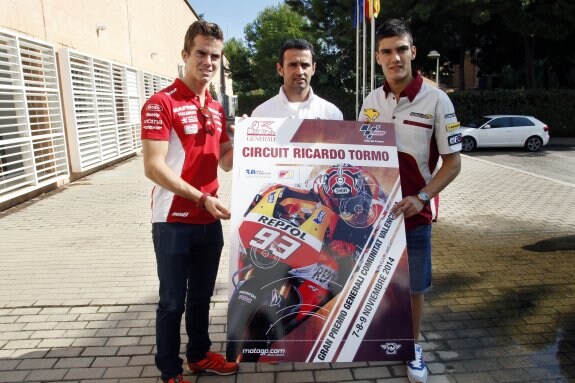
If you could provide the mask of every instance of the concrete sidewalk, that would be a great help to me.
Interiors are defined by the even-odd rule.
[[[157,299],[157,284],[149,221],[149,193],[152,185],[143,176],[142,160],[139,156],[70,184],[64,188],[0,213],[0,382],[157,382],[158,373],[153,364],[155,303]],[[546,179],[463,156],[463,172],[442,195],[439,222],[434,225],[434,291],[429,295],[421,342],[430,371],[429,383],[456,382],[575,382],[575,186]],[[387,382],[407,382],[404,365],[384,363],[305,364],[285,363],[276,365],[244,363],[236,377],[190,376],[191,382]],[[223,258],[211,312],[211,330],[215,351],[224,351],[228,273],[227,256]],[[226,173],[222,178],[222,198],[230,202],[231,176]]]

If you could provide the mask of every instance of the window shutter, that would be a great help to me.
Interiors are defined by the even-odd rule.
[[[59,54],[62,76],[64,105],[66,113],[70,147],[72,169],[78,173],[126,156],[135,152],[141,147],[140,132],[140,115],[141,101],[138,71],[133,68],[107,60],[90,56],[64,47]]]
[[[0,29],[0,203],[69,177],[67,154],[56,62],[56,54],[52,45],[8,32]]]

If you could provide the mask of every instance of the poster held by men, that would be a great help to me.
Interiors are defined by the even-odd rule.
[[[247,118],[236,124],[235,137],[230,257],[227,360],[262,362],[335,362],[405,360],[413,359],[413,344],[408,267],[403,219],[394,220],[389,208],[402,197],[393,125],[346,121],[306,120],[271,118]]]

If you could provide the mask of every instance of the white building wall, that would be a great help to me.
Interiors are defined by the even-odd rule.
[[[185,0],[0,0],[0,26],[43,40],[54,45],[57,50],[62,47],[70,48],[147,71],[174,78],[178,76],[178,66],[182,63],[181,54],[185,33],[189,25],[198,18],[195,12],[190,8]],[[220,90],[220,73],[216,73],[213,80],[215,89]],[[226,79],[226,94],[233,94],[231,79]],[[97,31],[97,26],[104,26],[105,30]]]
[[[139,73],[136,77],[141,92],[133,98],[142,104],[145,100],[145,96],[178,76],[182,66],[181,52],[186,31],[190,24],[199,18],[185,0],[0,0],[0,30],[6,30],[9,37],[11,32],[16,36],[29,37],[54,47],[54,52],[61,52],[61,48],[68,48],[92,58],[131,68]],[[12,191],[10,195],[0,192],[0,211],[13,197],[22,202],[22,194],[34,194],[33,186],[25,189]],[[89,166],[74,163],[75,156],[70,157],[71,179],[84,175]],[[66,128],[68,138],[78,135],[76,129],[66,116]],[[222,76],[217,72],[212,82],[217,93],[224,89],[220,84]],[[134,134],[139,134],[139,120],[133,127],[134,147],[137,151],[140,144]],[[225,78],[225,90],[227,95],[233,95],[231,79]],[[67,91],[61,94],[65,106],[70,104],[66,99],[72,92]],[[63,71],[60,67],[60,76],[69,75],[70,71]],[[118,132],[125,122],[116,121]],[[61,79],[60,84],[70,83],[69,79]],[[46,186],[37,182],[37,190]],[[73,115],[75,113],[67,112],[65,107],[64,113]],[[7,145],[4,135],[0,138]],[[62,182],[61,177],[54,186]],[[105,160],[104,151],[100,157]],[[67,142],[68,148],[73,143]],[[116,158],[111,156],[110,162]]]

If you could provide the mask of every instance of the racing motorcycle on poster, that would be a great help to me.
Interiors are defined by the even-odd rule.
[[[310,187],[296,187],[277,184],[267,185],[255,196],[246,211],[236,233],[239,248],[238,267],[232,278],[234,289],[228,308],[228,335],[227,360],[246,361],[257,361],[273,348],[273,344],[286,336],[311,317],[325,319],[330,312],[323,307],[340,292],[363,253],[363,249],[371,233],[374,224],[384,212],[387,196],[373,176],[361,168],[345,164],[340,164],[325,169],[312,179]]]

